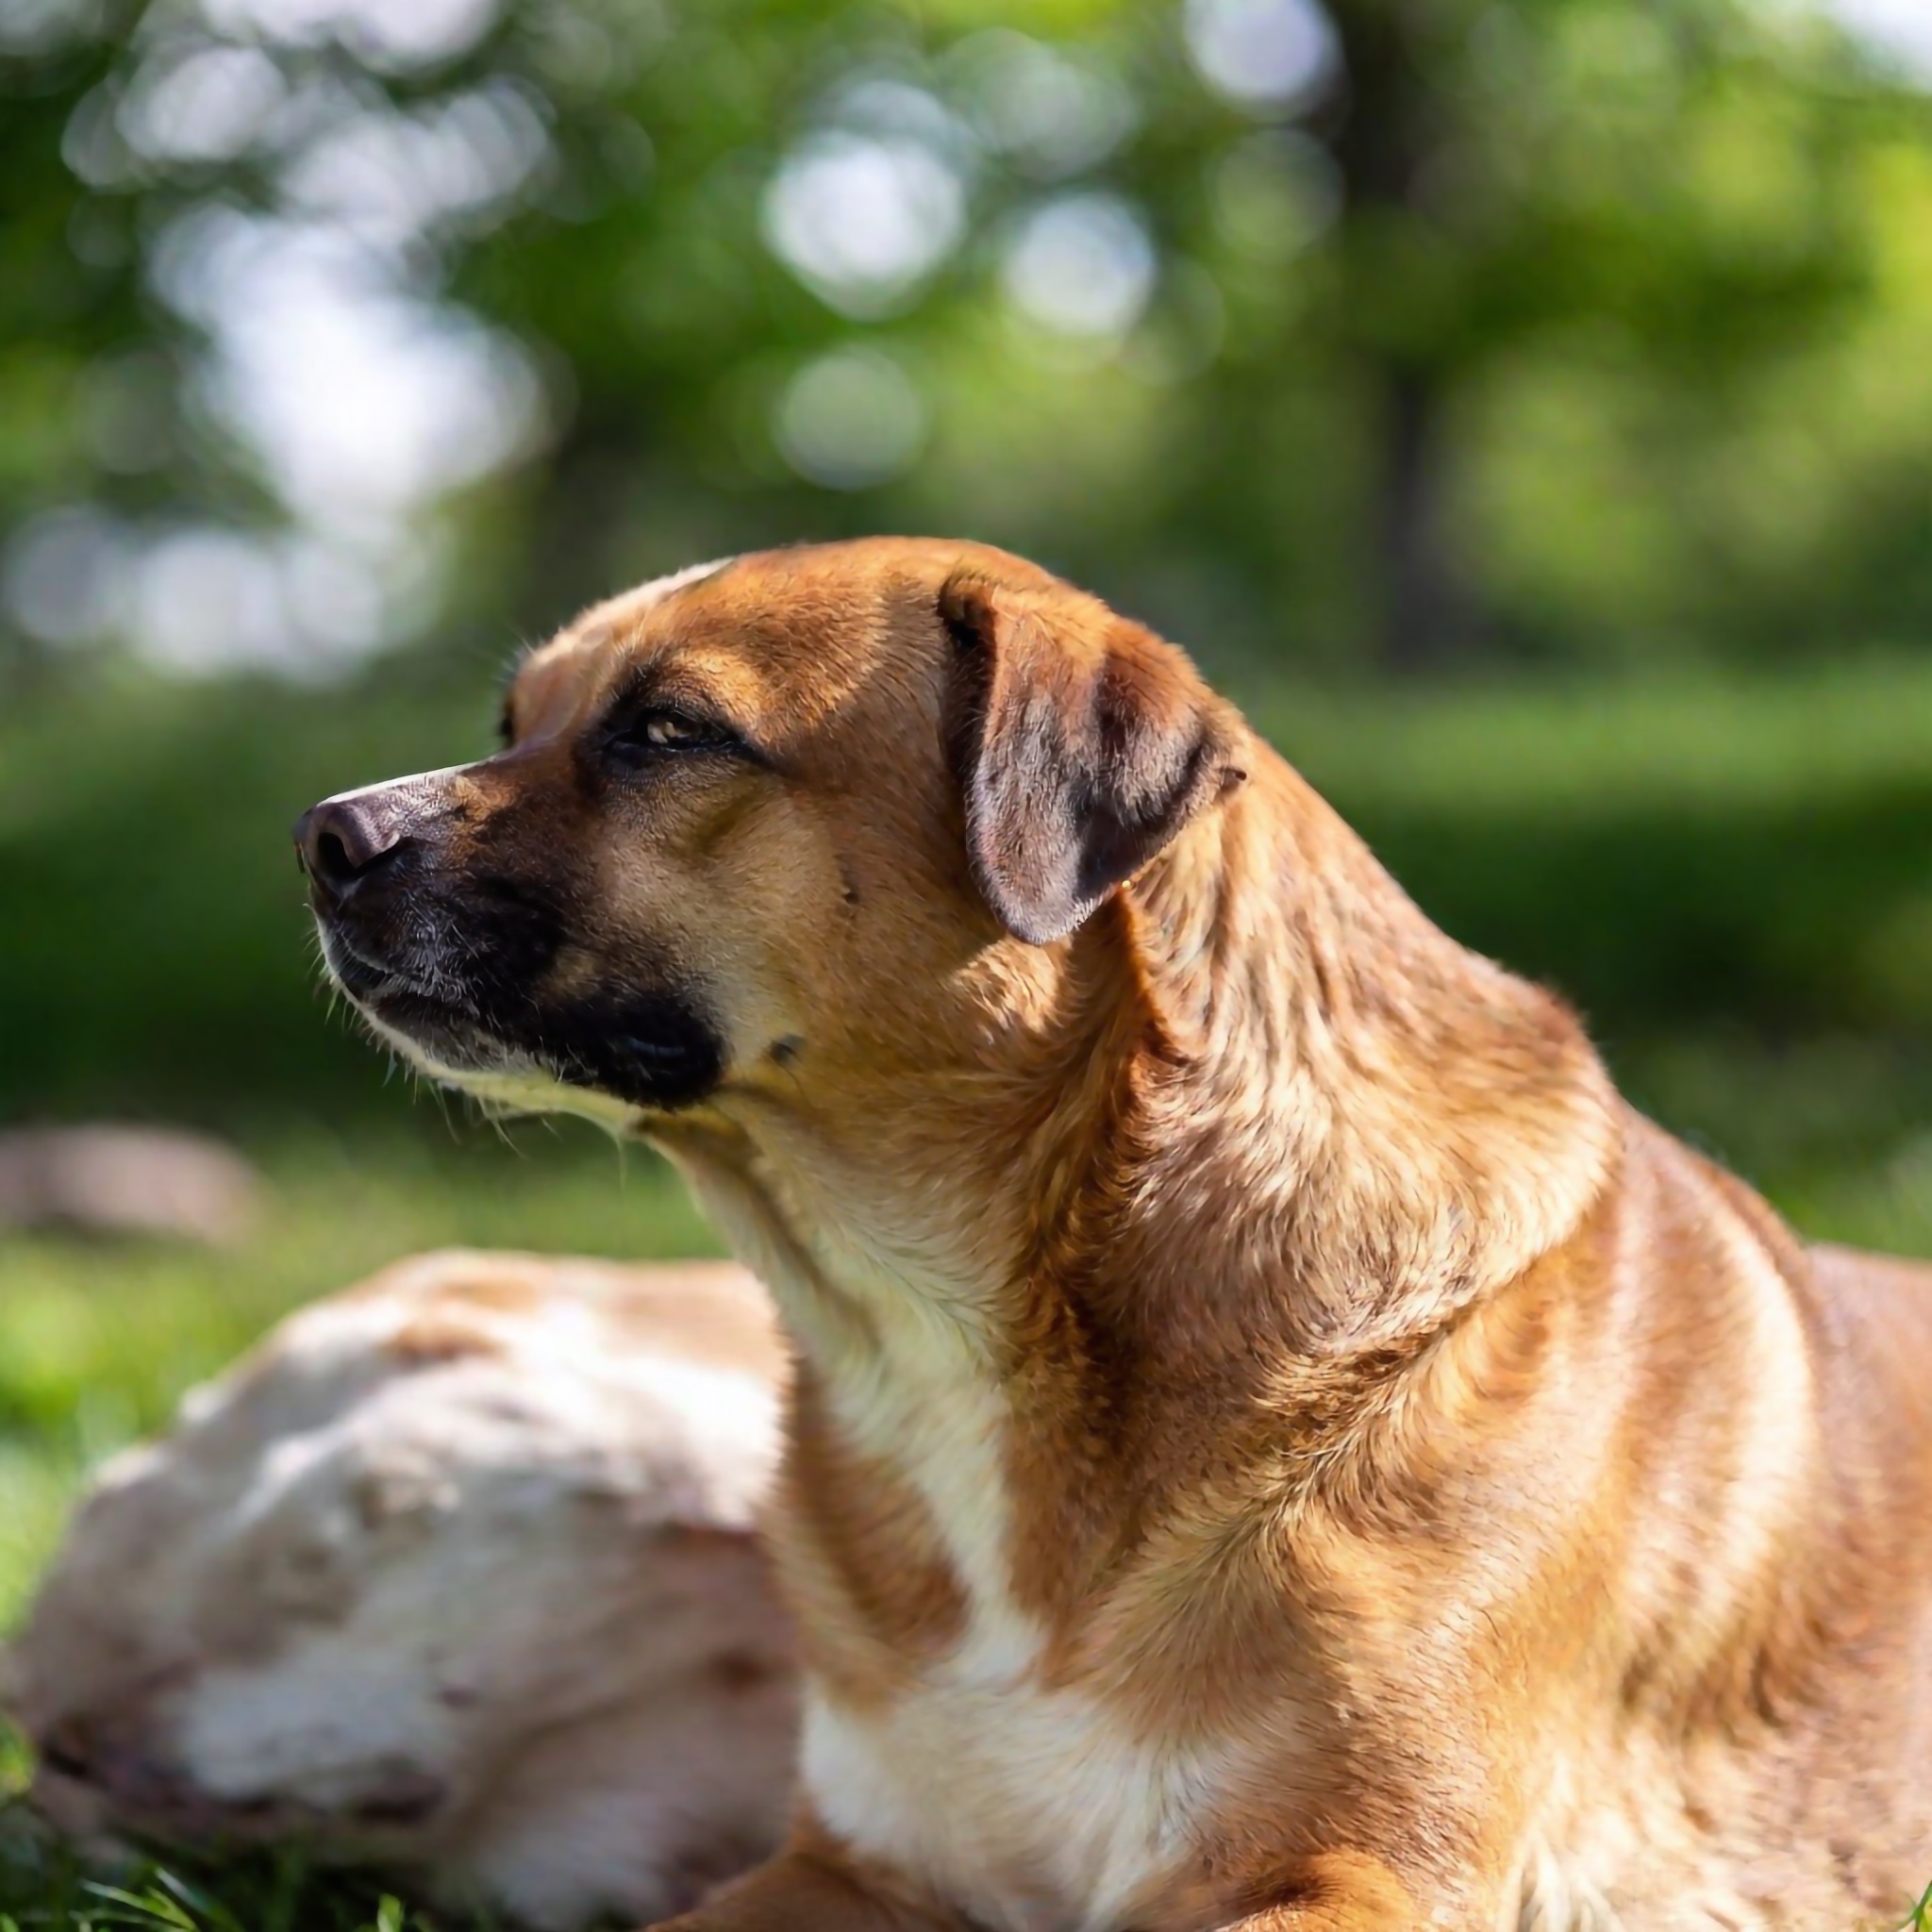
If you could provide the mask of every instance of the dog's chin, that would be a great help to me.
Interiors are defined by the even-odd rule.
[[[501,1046],[482,1024],[473,1006],[437,981],[400,967],[381,964],[362,955],[337,930],[318,920],[325,967],[333,985],[343,993],[365,1024],[385,1043],[445,1084],[458,1085],[471,1076],[510,1071]]]
[[[503,1112],[577,1114],[616,1128],[639,1128],[653,1115],[685,1108],[708,1097],[722,1078],[724,1057],[720,1036],[689,998],[668,991],[618,995],[546,1008],[527,996],[501,995],[370,961],[324,925],[323,947],[329,974],[374,1034],[429,1077]]]
[[[562,1114],[587,1120],[619,1135],[633,1136],[646,1134],[654,1109],[623,1100],[588,1086],[567,1082],[541,1065],[506,1052],[435,1050],[421,1041],[386,1024],[367,1008],[358,1008],[372,1034],[436,1084],[476,1101],[491,1118],[503,1119]]]

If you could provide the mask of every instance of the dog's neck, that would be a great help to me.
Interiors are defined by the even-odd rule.
[[[1173,1076],[1143,1083],[1141,1140],[1167,1173],[1163,1186],[1208,1199],[1200,1219],[1290,1296],[1274,1312],[1283,1330],[1312,1349],[1344,1351],[1415,1337],[1524,1269],[1573,1231],[1599,1191],[1622,1131],[1621,1104],[1578,1024],[1559,1001],[1453,942],[1426,919],[1333,810],[1279,758],[1258,747],[1251,785],[1189,830],[1139,879],[1124,903],[1141,1001]]]
[[[1601,1190],[1623,1118],[1597,1060],[1559,1005],[1457,948],[1427,923],[1345,829],[1284,766],[1257,764],[1252,790],[1199,822],[1059,950],[994,944],[953,993],[958,1010],[928,1020],[929,1052],[880,1051],[796,1098],[775,1085],[674,1124],[662,1141],[743,1260],[772,1287],[801,1354],[800,1412],[834,1431],[878,1523],[901,1523],[908,1494],[922,1501],[944,1571],[965,1593],[958,1669],[1000,1677],[1036,1658],[1177,1493],[1204,1493],[1257,1424],[1261,1463],[1306,1437],[1315,1472],[1387,1408],[1382,1393],[1477,1296],[1521,1274],[1579,1225]]]
[[[1041,1319],[1041,1299],[1077,1291],[1084,1324],[1142,1331],[1145,1343],[1266,1332],[1316,1357],[1414,1340],[1563,1240],[1595,1198],[1621,1130],[1618,1106],[1595,1054],[1560,1003],[1454,944],[1425,919],[1341,821],[1286,765],[1257,745],[1251,782],[1200,820],[1059,949],[994,945],[948,990],[952,1012],[922,1016],[916,1046],[838,1071],[820,1104],[771,1088],[666,1141],[752,1265],[818,1282],[834,1312],[814,1311],[821,1326],[870,1323],[877,1301],[909,1292],[963,1337]]]

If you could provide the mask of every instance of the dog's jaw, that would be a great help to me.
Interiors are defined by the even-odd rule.
[[[511,1018],[517,1002],[487,996],[432,954],[427,970],[391,970],[361,956],[325,915],[317,914],[322,951],[328,975],[374,1037],[437,1083],[509,1113],[569,1112],[629,1130],[654,1113],[673,1111],[709,1095],[724,1075],[724,1047],[716,1030],[689,999],[669,991],[591,1006],[562,1005],[547,1010],[531,999]]]

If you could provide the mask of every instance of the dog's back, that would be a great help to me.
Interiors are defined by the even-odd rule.
[[[1566,1720],[1523,1880],[1524,1924],[1566,1927],[1607,1922],[1654,1928],[1891,1925],[1932,1876],[1932,1266],[1799,1241],[1749,1187],[1636,1116],[1600,1248],[1562,1286],[1579,1321],[1573,1367],[1541,1386],[1566,1390],[1565,1464],[1585,1476],[1574,1498],[1591,1553],[1588,1587],[1552,1606],[1543,1641],[1590,1657],[1598,1721]],[[1505,1324],[1525,1282],[1496,1304]]]
[[[1917,1818],[1918,1863],[1903,1876],[1911,1887],[1932,1883],[1932,1264],[1819,1243],[1808,1250],[1812,1269],[1805,1303],[1812,1324],[1825,1463],[1839,1486],[1840,1560],[1857,1574],[1855,1613],[1842,1617],[1835,1632],[1843,1660],[1835,1681],[1843,1705],[1818,1777],[1798,1776],[1790,1790],[1791,1816],[1815,1825],[1824,1790],[1852,1793],[1845,1843],[1858,1842],[1871,1793],[1890,1788],[1892,1804]]]

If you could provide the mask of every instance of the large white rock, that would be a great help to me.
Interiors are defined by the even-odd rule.
[[[753,1531],[777,1461],[784,1356],[761,1289],[740,1269],[708,1262],[644,1268],[450,1252],[407,1261],[290,1318],[225,1376],[190,1395],[170,1433],[110,1462],[80,1509],[10,1657],[14,1705],[43,1753],[37,1802],[63,1828],[199,1840],[302,1838],[325,1856],[416,1866],[442,1898],[481,1897],[537,1927],[567,1927],[603,1911],[651,1921],[762,1855],[780,1835],[796,1724],[791,1643]]]

